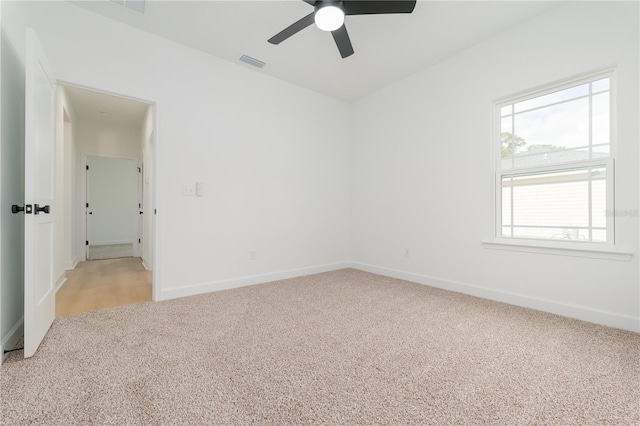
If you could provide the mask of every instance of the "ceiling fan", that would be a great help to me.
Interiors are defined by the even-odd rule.
[[[345,15],[392,14],[413,12],[417,0],[302,0],[315,8],[313,12],[302,18],[280,32],[268,40],[269,43],[277,45],[307,27],[314,23],[321,30],[331,32],[342,58],[346,58],[354,53],[352,45],[344,23]]]

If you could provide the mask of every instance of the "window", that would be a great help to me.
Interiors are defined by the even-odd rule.
[[[614,211],[613,197],[612,104],[613,72],[609,71],[505,100],[496,104],[498,134],[495,141],[498,147],[496,190],[496,211],[497,237],[503,238],[569,241],[613,244],[613,216],[606,213]]]

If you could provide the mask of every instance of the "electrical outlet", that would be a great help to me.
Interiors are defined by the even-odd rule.
[[[256,260],[256,251],[254,250],[250,250],[249,256],[250,254],[250,260]]]
[[[183,184],[182,187],[182,195],[185,196],[195,196],[195,185],[193,184]]]
[[[409,258],[410,256],[410,252],[409,248],[405,248],[404,251],[404,257],[405,257]]]

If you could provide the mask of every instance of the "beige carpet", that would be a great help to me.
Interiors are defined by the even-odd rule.
[[[344,270],[159,303],[147,303],[57,319],[34,359],[22,360],[22,352],[14,353],[0,369],[1,424],[275,424],[455,424],[640,425],[640,335],[352,270]]]
[[[88,258],[90,260],[114,259],[116,258],[133,257],[133,243],[127,244],[121,244],[99,245],[89,245]]]

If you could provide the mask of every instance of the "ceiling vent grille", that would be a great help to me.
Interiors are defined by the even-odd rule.
[[[263,68],[266,64],[266,63],[246,55],[242,55],[239,59],[240,61],[259,68]]]
[[[146,0],[111,0],[112,2],[132,10],[141,14],[145,13],[146,4]]]

